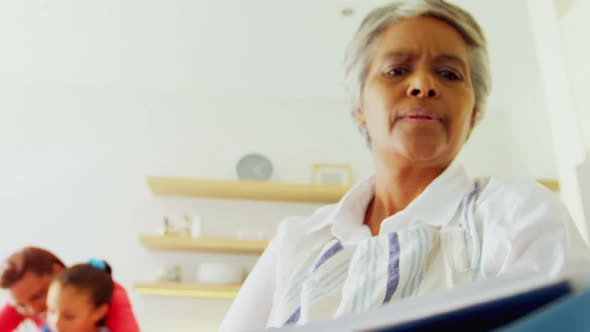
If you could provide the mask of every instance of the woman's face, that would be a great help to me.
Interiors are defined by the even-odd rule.
[[[50,284],[53,279],[55,274],[38,275],[32,272],[27,272],[20,280],[11,287],[10,292],[15,305],[21,313],[27,316],[42,316],[46,310],[46,304],[47,292]]]
[[[413,165],[426,165],[447,166],[455,157],[468,137],[475,119],[475,101],[469,69],[469,49],[459,32],[443,21],[428,17],[417,17],[395,23],[388,27],[378,38],[372,60],[368,71],[359,109],[356,113],[357,121],[366,126],[370,137],[373,152],[383,158],[390,158],[409,161]]]
[[[47,301],[47,321],[49,326],[53,332],[93,332],[97,331],[97,324],[106,314],[109,307],[105,305],[98,308],[95,308],[88,293],[71,286],[63,286],[55,282],[50,285]]]

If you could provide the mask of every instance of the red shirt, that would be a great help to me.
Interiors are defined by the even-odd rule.
[[[106,327],[115,332],[139,332],[140,330],[132,310],[131,304],[124,288],[116,282],[112,300],[111,299],[110,308],[106,318]],[[3,308],[0,309],[0,332],[11,332],[17,328],[27,317],[19,313],[14,307],[7,303]],[[40,327],[45,323],[39,320],[34,320],[36,324]]]

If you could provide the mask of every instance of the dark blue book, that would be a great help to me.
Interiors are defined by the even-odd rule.
[[[564,331],[573,332],[590,331],[590,291],[586,291],[585,293],[570,295],[541,308],[497,330],[499,332],[552,331]]]
[[[553,278],[539,274],[520,274],[478,281],[455,288],[428,295],[420,296],[389,304],[377,309],[364,313],[347,315],[338,319],[314,322],[298,327],[287,328],[283,330],[290,330],[312,332],[340,331],[344,332],[373,331],[377,332],[426,331],[488,331],[508,326],[512,323],[537,313],[555,303],[574,296],[579,288],[577,281],[572,278]]]
[[[395,325],[396,326],[373,330],[381,332],[406,332],[429,331],[489,331],[505,325],[529,314],[555,301],[572,293],[572,287],[570,283],[566,281],[562,281],[551,285],[531,290],[502,298],[492,300],[470,306],[449,312],[428,317],[423,319]]]

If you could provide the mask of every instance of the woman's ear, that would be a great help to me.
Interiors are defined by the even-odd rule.
[[[470,137],[476,123],[479,112],[476,106],[474,106],[470,116],[470,124],[469,131],[468,133],[465,141],[467,141]]]
[[[97,323],[101,320],[106,317],[107,314],[109,309],[109,305],[107,304],[103,304],[94,310],[91,315],[92,320],[96,322]]]
[[[54,275],[56,275],[60,273],[60,272],[65,268],[60,265],[56,263],[55,262],[52,266],[52,271]]]
[[[475,105],[472,111],[470,122],[470,127],[472,131],[476,123],[476,121],[479,115],[479,111],[476,106]]]
[[[354,112],[354,118],[358,125],[364,127],[366,124],[366,120],[364,114],[364,112],[359,108],[357,108]]]

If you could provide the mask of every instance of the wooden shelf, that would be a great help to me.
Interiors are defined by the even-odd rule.
[[[202,284],[179,283],[169,282],[155,282],[151,283],[134,283],[134,291],[137,293],[147,295],[169,296],[186,297],[209,298],[218,298],[233,299],[237,294],[241,286],[242,285],[224,285]]]
[[[302,184],[279,183],[256,181],[236,181],[157,177],[148,177],[147,182],[153,193],[157,195],[192,197],[207,197],[229,199],[260,200],[269,201],[301,202],[314,203],[331,203],[338,202],[342,196],[346,193],[349,187]]]
[[[219,238],[193,238],[177,236],[165,236],[157,235],[153,236],[147,235],[140,236],[140,241],[143,246],[150,249],[157,249],[187,251],[212,252],[222,253],[243,254],[261,254],[268,245],[268,240],[246,240]]]
[[[541,179],[537,179],[537,182],[543,185],[552,191],[557,192],[561,191],[560,190],[560,185],[559,181],[555,180]]]
[[[346,187],[305,184],[296,184],[250,181],[209,180],[199,179],[154,177],[148,177],[147,182],[152,192],[157,195],[184,197],[203,197],[231,199],[295,202],[318,203],[334,203],[339,201],[350,188]],[[560,188],[558,180],[538,179],[537,181],[551,190],[557,192]]]

